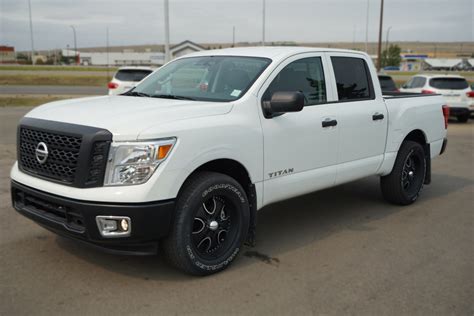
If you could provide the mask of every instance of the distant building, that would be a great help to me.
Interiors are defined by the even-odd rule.
[[[424,61],[423,66],[423,70],[436,70],[443,71],[456,70],[460,70],[464,68],[464,64],[462,59],[443,59],[429,58],[425,58]]]
[[[114,66],[131,65],[162,65],[164,62],[164,54],[161,52],[135,52],[132,50],[128,49],[121,52],[84,52],[78,51],[77,53],[73,50],[62,50],[62,56],[72,58],[75,56],[79,55],[80,64],[85,65],[107,66],[108,65]]]
[[[43,63],[43,64],[47,62],[48,58],[46,57],[48,56],[42,55],[36,54],[38,55],[34,55],[33,58],[35,64],[39,64]]]
[[[0,63],[11,63],[16,61],[16,57],[14,47],[10,46],[0,46]]]
[[[423,61],[428,58],[428,55],[422,54],[403,54],[401,55],[402,59],[400,66],[400,70],[403,71],[421,71],[423,67]]]
[[[467,65],[470,70],[474,71],[474,59],[468,59],[467,61],[468,65]]]
[[[62,49],[62,56],[68,58],[72,59],[76,56],[79,56],[80,65],[87,65],[104,66],[108,65],[113,66],[136,66],[140,65],[149,66],[156,66],[163,65],[165,61],[165,56],[163,52],[153,52],[148,48],[138,52],[133,49],[126,48],[120,52],[114,51],[108,52],[86,52],[78,50],[76,53],[74,50],[66,49]],[[170,47],[170,54],[172,59],[185,55],[189,53],[204,50],[203,47],[190,41],[186,41]]]
[[[205,50],[205,48],[191,41],[187,40],[175,45],[170,48],[170,54],[172,59],[183,56],[184,55],[195,52]]]

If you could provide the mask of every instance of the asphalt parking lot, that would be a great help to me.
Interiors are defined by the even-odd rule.
[[[189,277],[167,266],[161,257],[129,257],[108,255],[56,236],[16,213],[11,206],[9,194],[9,170],[15,159],[15,127],[19,119],[29,108],[0,108],[0,315],[53,314],[85,315],[90,314],[246,314],[407,315],[474,315],[474,164],[473,121],[463,124],[452,122],[449,127],[449,142],[447,152],[433,162],[433,183],[425,188],[420,199],[413,206],[401,207],[389,205],[382,199],[377,178],[369,178],[266,207],[260,213],[256,248],[246,248],[231,268],[217,275],[204,278]]]

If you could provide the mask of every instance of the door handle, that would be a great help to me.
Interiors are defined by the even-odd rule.
[[[380,113],[376,113],[374,114],[373,114],[372,118],[374,121],[378,120],[382,120],[384,119],[384,115]]]
[[[337,120],[325,120],[323,121],[322,122],[322,126],[323,128],[335,126],[337,125]]]

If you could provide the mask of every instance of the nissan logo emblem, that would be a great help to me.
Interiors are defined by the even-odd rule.
[[[35,155],[37,160],[40,164],[44,164],[46,161],[48,157],[48,149],[47,145],[43,142],[39,142],[35,150]]]

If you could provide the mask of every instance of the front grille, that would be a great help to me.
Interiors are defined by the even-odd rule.
[[[106,130],[93,127],[29,118],[23,118],[18,129],[18,157],[19,167],[23,172],[52,181],[67,185],[78,187],[93,187],[102,186],[112,134]],[[38,155],[38,149],[44,149],[40,143],[45,143],[48,153],[44,161],[39,162],[45,155]]]
[[[28,194],[27,192],[13,188],[13,200],[16,205],[15,206],[23,209],[27,209],[28,211],[49,219],[55,222],[65,224],[70,229],[80,232],[85,232],[85,224],[84,219],[81,213],[69,207],[45,200],[36,196]]]
[[[20,137],[19,150],[21,167],[28,172],[37,174],[41,176],[61,181],[70,184],[74,182],[75,176],[77,169],[80,149],[82,141],[82,137],[76,137],[41,131],[20,127]],[[35,149],[40,142],[44,142],[48,147],[49,154],[45,164],[40,164],[36,157]]]

